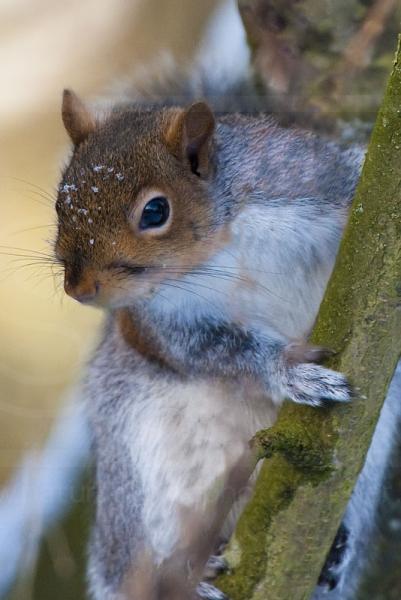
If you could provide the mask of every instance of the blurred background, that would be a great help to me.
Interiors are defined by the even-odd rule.
[[[222,41],[233,29],[228,15],[239,14],[235,0],[73,0],[0,0],[0,210],[0,491],[0,576],[0,592],[11,598],[46,600],[52,598],[77,600],[84,597],[84,559],[92,493],[89,481],[77,491],[71,485],[66,495],[62,481],[64,473],[72,478],[71,467],[61,455],[69,425],[76,436],[74,464],[87,455],[86,433],[75,408],[68,408],[74,396],[73,386],[96,338],[101,315],[93,309],[79,306],[63,294],[61,274],[53,273],[48,262],[55,230],[53,199],[61,165],[68,155],[69,144],[60,119],[61,90],[70,86],[89,101],[115,92],[121,82],[129,81],[137,71],[143,76],[148,65],[164,64],[166,52],[177,62],[189,66],[207,32],[220,17],[220,29],[213,39]],[[292,1],[245,0],[239,2],[254,52],[257,75],[266,93],[266,107],[294,120],[350,138],[367,139],[392,60],[401,12],[395,0],[306,0],[295,13]],[[26,563],[20,558],[30,543],[25,531],[40,531],[44,517],[40,510],[31,523],[36,478],[44,480],[43,490],[59,486],[58,506],[67,508],[71,500],[81,509],[69,512],[61,525],[49,507],[46,518],[52,526],[46,533],[37,558],[30,552]],[[44,476],[40,451],[47,443],[53,454]],[[10,588],[17,564],[19,573],[18,583]],[[356,85],[359,75],[361,86],[350,90],[344,83]],[[14,543],[14,532],[20,533],[20,546]],[[63,427],[53,430],[62,413]],[[347,109],[332,116],[339,106]]]

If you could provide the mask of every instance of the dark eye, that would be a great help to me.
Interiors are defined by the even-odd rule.
[[[144,208],[139,225],[140,229],[144,230],[151,228],[157,228],[163,226],[168,220],[170,213],[170,206],[168,200],[162,196],[154,198],[148,202]]]

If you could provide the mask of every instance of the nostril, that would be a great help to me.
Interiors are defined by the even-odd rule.
[[[95,288],[91,291],[86,291],[81,293],[77,293],[73,294],[74,297],[78,302],[83,303],[87,303],[95,299],[97,292],[96,288]]]
[[[100,286],[98,282],[94,282],[90,286],[86,285],[80,285],[76,286],[66,285],[65,287],[66,293],[79,302],[84,304],[93,301],[96,297],[99,291]]]

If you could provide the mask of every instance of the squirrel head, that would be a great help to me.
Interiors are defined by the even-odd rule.
[[[66,90],[63,95],[62,114],[64,124],[74,146],[71,160],[63,174],[57,197],[58,232],[55,247],[56,256],[65,268],[65,291],[78,301],[114,308],[128,306],[137,300],[151,296],[169,278],[176,279],[207,259],[223,243],[224,229],[216,223],[216,210],[209,191],[214,174],[211,156],[215,119],[207,103],[199,102],[185,108],[142,109],[131,106],[116,109],[100,122],[73,92]]]

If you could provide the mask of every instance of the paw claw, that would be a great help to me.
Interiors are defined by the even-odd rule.
[[[218,575],[227,571],[228,567],[227,563],[223,556],[211,555],[207,563],[204,573],[205,579],[215,579]]]
[[[304,364],[299,364],[291,369],[291,377],[288,384],[289,398],[295,402],[314,406],[318,406],[333,402],[349,402],[353,396],[352,388],[344,375],[318,365],[306,363]]]
[[[205,600],[229,600],[227,596],[222,592],[212,585],[204,582],[203,582],[198,585],[197,592],[199,597]]]

